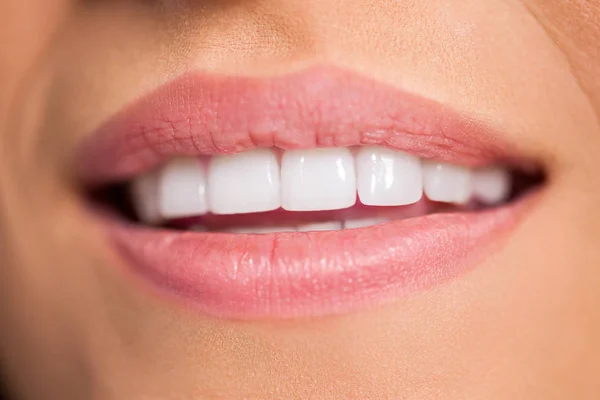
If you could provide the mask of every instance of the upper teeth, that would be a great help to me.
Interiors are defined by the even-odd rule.
[[[267,211],[281,208],[292,211],[312,211],[348,208],[355,204],[357,194],[363,204],[374,206],[401,206],[418,202],[424,194],[433,201],[463,204],[475,197],[488,204],[496,204],[506,199],[511,188],[510,175],[506,169],[498,167],[475,170],[445,163],[421,160],[414,156],[380,147],[365,147],[359,149],[354,156],[349,148],[325,148],[285,151],[279,163],[276,151],[269,149],[257,149],[233,155],[221,155],[212,157],[206,166],[197,157],[172,160],[157,171],[138,178],[133,182],[133,197],[140,216],[146,222],[200,215],[210,212],[217,214],[231,214]]]
[[[349,148],[323,148],[310,150],[295,150],[287,151],[283,154],[281,169],[281,205],[283,209],[294,211],[332,210],[347,208],[353,206],[356,201],[356,191],[357,181],[352,153]]]
[[[228,156],[215,156],[210,160],[207,186],[211,189],[208,193],[208,201],[210,209],[213,213],[222,214],[248,213],[274,210],[281,206],[280,193],[280,170],[276,155],[269,149],[258,149]],[[197,174],[204,176],[204,172],[197,161]],[[178,196],[177,192],[171,195]]]
[[[425,192],[428,198],[435,201],[450,202],[461,204],[468,202],[473,192],[473,174],[470,169],[465,167],[428,161],[423,162],[424,180],[424,186]]]
[[[381,206],[396,206],[412,204],[418,202],[423,196],[423,170],[420,159],[408,154],[378,147],[366,147],[359,150],[356,157],[358,191],[361,202],[366,205]]]

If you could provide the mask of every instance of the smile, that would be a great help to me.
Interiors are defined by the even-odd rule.
[[[506,238],[530,208],[545,179],[542,168],[523,155],[491,127],[433,101],[381,84],[347,71],[321,67],[270,78],[224,77],[192,73],[169,83],[129,106],[101,127],[81,148],[78,166],[80,178],[90,192],[97,219],[128,266],[151,285],[207,314],[228,318],[283,318],[340,314],[392,301],[412,292],[442,284],[474,268]]]

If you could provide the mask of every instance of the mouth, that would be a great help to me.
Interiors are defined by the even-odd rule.
[[[95,216],[128,267],[153,287],[206,314],[227,318],[285,318],[342,314],[396,300],[409,293],[440,285],[476,267],[507,238],[530,208],[546,177],[542,166],[504,141],[493,128],[432,101],[345,71],[329,68],[315,68],[291,74],[266,78],[232,77],[190,74],[169,83],[130,105],[101,127],[81,148],[76,168]]]

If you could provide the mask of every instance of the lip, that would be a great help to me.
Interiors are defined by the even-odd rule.
[[[282,233],[261,235],[179,232],[141,226],[103,215],[99,220],[118,251],[133,270],[153,285],[192,305],[202,313],[228,318],[285,318],[346,313],[397,299],[408,293],[429,288],[448,281],[470,270],[503,241],[528,209],[533,195],[488,211],[436,214],[396,221],[365,228],[328,232]],[[235,153],[257,147],[303,148],[378,144],[424,157],[470,166],[520,159],[491,127],[433,101],[400,90],[347,71],[329,67],[316,67],[303,71],[269,78],[229,77],[192,73],[176,79],[130,105],[106,123],[83,144],[78,155],[77,171],[85,185],[97,185],[130,177],[148,170],[170,157]]]
[[[133,176],[171,157],[236,153],[258,147],[275,147],[286,149],[362,145],[381,145],[418,156],[469,166],[475,166],[499,162],[520,163],[515,147],[501,139],[501,135],[492,127],[431,100],[370,79],[349,71],[328,66],[320,66],[298,72],[266,78],[212,75],[200,73],[189,73],[159,88],[130,105],[107,122],[83,144],[78,155],[78,175],[86,184],[97,184]]]

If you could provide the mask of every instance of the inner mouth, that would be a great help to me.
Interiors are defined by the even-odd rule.
[[[257,149],[236,154],[171,159],[156,169],[130,179],[90,190],[90,200],[97,206],[110,211],[131,223],[182,231],[248,234],[268,234],[282,232],[330,231],[359,228],[438,213],[461,212],[476,212],[510,204],[545,183],[545,175],[540,168],[523,168],[499,164],[473,168],[419,158],[409,154],[376,146],[350,148],[323,148],[296,150]]]

